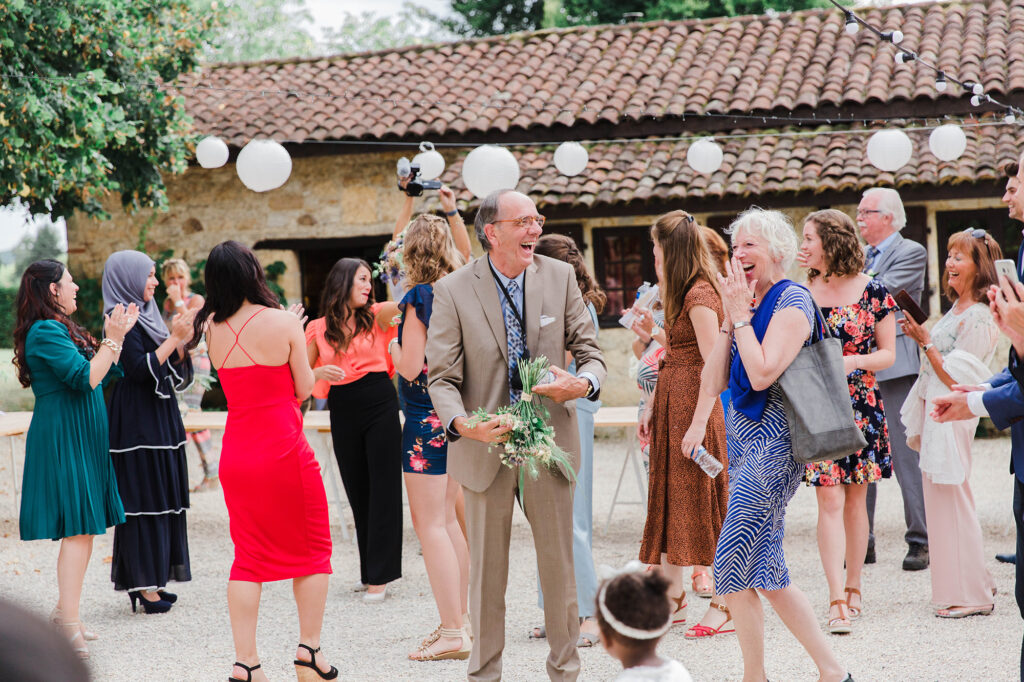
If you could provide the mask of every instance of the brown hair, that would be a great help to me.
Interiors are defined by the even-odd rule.
[[[702,228],[697,225],[693,217],[682,209],[662,215],[651,228],[651,236],[662,249],[664,279],[661,283],[661,298],[665,309],[666,329],[671,328],[682,309],[684,300],[691,287],[700,279],[706,280],[717,290],[717,271],[706,242],[702,235]]]
[[[585,303],[592,304],[598,314],[602,314],[608,298],[593,278],[587,268],[585,261],[574,240],[566,235],[552,233],[541,236],[536,246],[535,252],[540,255],[550,257],[568,263],[574,268],[576,279]]]
[[[320,310],[325,320],[325,338],[336,351],[340,352],[346,349],[351,339],[362,333],[376,333],[375,320],[371,307],[374,302],[373,287],[365,305],[354,309],[350,307],[351,292],[356,275],[361,267],[372,273],[371,268],[365,260],[353,258],[340,258],[329,272],[321,295]],[[345,328],[345,323],[351,317],[353,324],[353,331],[350,336]]]
[[[426,214],[415,217],[404,230],[403,262],[406,282],[410,288],[419,284],[431,284],[464,265],[464,259],[455,246],[447,222],[439,216]]]
[[[947,243],[947,251],[956,250],[970,257],[977,269],[971,287],[974,300],[980,302],[987,302],[986,291],[991,285],[998,284],[998,278],[994,262],[1003,257],[1001,248],[993,237],[986,230],[983,238],[973,237],[974,228],[968,228],[967,230],[955,232],[950,237]],[[957,294],[949,284],[948,279],[948,270],[944,267],[942,279],[942,285],[943,293],[950,302],[957,300]]]
[[[725,275],[726,265],[729,260],[729,248],[723,237],[715,229],[702,225],[701,230],[712,260],[717,267],[720,274]]]
[[[669,581],[658,571],[624,573],[610,579],[599,588],[597,600],[603,593],[605,607],[614,619],[627,626],[641,630],[654,631],[664,626],[669,619],[671,607],[667,594]],[[613,639],[635,651],[654,651],[660,638],[641,640],[625,636],[616,631],[607,621],[598,602],[594,611],[604,640]]]
[[[808,279],[813,280],[820,276],[827,282],[830,276],[844,276],[860,273],[864,266],[865,260],[864,253],[857,236],[857,227],[848,215],[835,209],[827,209],[814,212],[806,217],[805,222],[813,223],[817,234],[822,244],[826,270],[823,273],[813,268],[808,268]]]
[[[1016,162],[1009,162],[1003,166],[1003,171],[1008,178],[1012,178],[1017,176],[1019,171],[1019,164]]]

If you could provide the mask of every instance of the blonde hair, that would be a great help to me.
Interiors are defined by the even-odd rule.
[[[161,277],[166,280],[170,276],[175,274],[184,276],[190,280],[191,276],[189,267],[183,259],[177,258],[172,258],[163,262],[161,269]]]
[[[730,226],[726,232],[730,234],[733,247],[735,247],[738,235],[744,232],[764,238],[774,261],[778,263],[783,272],[787,271],[794,261],[798,248],[798,241],[792,224],[784,213],[777,211],[753,207],[742,212]]]
[[[431,284],[464,265],[464,259],[455,246],[447,222],[439,216],[424,214],[413,219],[405,229],[403,255],[406,282],[410,287],[420,284]]]

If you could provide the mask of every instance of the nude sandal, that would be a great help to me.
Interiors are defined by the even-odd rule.
[[[849,619],[853,621],[859,618],[862,613],[863,600],[861,592],[857,588],[846,587],[844,590],[846,597],[847,607],[849,615]],[[856,594],[861,600],[861,607],[855,607],[850,604],[850,594]]]
[[[469,636],[463,628],[452,629],[440,628],[421,644],[417,651],[409,655],[410,660],[421,662],[445,660],[464,660],[469,658],[471,651],[471,642]],[[442,637],[449,638],[461,638],[462,646],[458,649],[435,653],[430,652],[430,647]]]
[[[691,579],[692,591],[700,597],[705,598],[711,598],[714,593],[713,582],[708,572],[701,570],[694,570]],[[708,588],[702,590],[698,585],[698,579],[703,576],[707,581]]]
[[[851,622],[848,616],[847,607],[847,601],[840,599],[830,602],[829,607],[829,612],[833,606],[838,606],[840,616],[828,619],[827,630],[830,634],[849,634],[852,630]]]

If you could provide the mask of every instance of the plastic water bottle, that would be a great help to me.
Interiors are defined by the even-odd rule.
[[[723,469],[722,463],[714,457],[702,446],[698,446],[693,459],[708,476],[712,478],[716,477]]]

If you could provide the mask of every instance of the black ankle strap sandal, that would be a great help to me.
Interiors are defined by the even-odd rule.
[[[339,673],[336,667],[332,666],[328,673],[322,672],[316,664],[316,654],[321,651],[320,647],[314,649],[307,645],[300,643],[298,646],[307,650],[311,656],[311,661],[308,662],[295,659],[294,663],[296,670],[296,674],[299,682],[314,682],[318,679],[325,680],[333,680],[337,678]],[[315,673],[316,677],[311,676]]]
[[[228,678],[228,682],[252,682],[252,672],[262,667],[260,663],[250,667],[240,662],[236,661],[233,665],[244,669],[247,673],[247,678],[244,680],[233,676]]]

